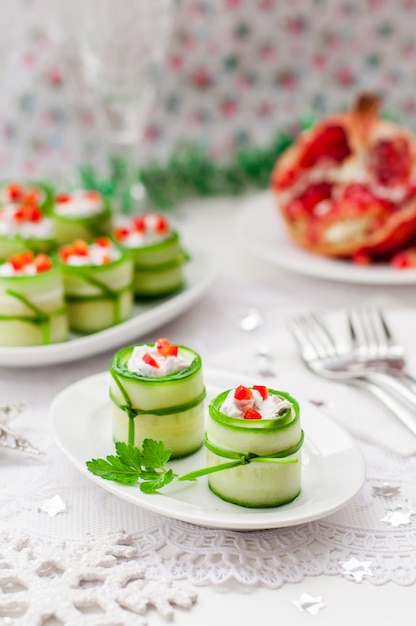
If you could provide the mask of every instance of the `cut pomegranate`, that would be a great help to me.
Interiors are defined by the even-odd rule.
[[[379,115],[379,99],[371,94],[365,94],[359,97],[354,107],[349,111],[330,116],[300,136],[277,161],[272,175],[271,186],[277,200],[278,209],[294,242],[309,251],[326,256],[352,259],[357,264],[366,264],[378,259],[385,260],[413,243],[416,236],[416,140],[411,133],[395,123],[382,119]]]
[[[406,184],[410,177],[412,164],[412,157],[410,144],[408,139],[404,137],[396,137],[392,139],[382,139],[376,142],[370,149],[368,156],[368,168],[370,172],[379,184],[389,187]]]
[[[345,128],[343,126],[335,124],[330,124],[320,129],[311,139],[300,156],[298,166],[303,169],[312,167],[317,164],[320,160],[325,159],[340,163],[350,156],[351,152]]]

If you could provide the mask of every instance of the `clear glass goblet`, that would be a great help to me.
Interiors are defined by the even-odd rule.
[[[144,200],[144,191],[136,176],[140,155],[140,144],[145,124],[148,119],[159,82],[172,27],[174,0],[82,0],[79,5],[79,20],[76,30],[77,44],[81,71],[88,85],[93,88],[102,105],[106,127],[106,140],[109,159],[116,168],[117,178],[113,201],[120,212],[128,212]]]

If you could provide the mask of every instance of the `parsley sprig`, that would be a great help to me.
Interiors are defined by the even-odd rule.
[[[140,491],[148,494],[157,493],[159,489],[172,482],[176,476],[171,468],[166,470],[165,466],[171,455],[171,450],[165,448],[163,443],[150,439],[144,439],[141,449],[123,442],[116,442],[116,455],[109,455],[104,459],[93,459],[85,463],[91,473],[104,479],[114,481],[126,485],[133,485],[139,482]]]

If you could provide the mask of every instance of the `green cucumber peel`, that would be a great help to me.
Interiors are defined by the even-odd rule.
[[[129,417],[133,418],[142,415],[150,415],[165,416],[183,412],[191,409],[200,404],[206,396],[205,387],[203,391],[199,396],[187,402],[178,405],[160,408],[143,409],[132,407],[131,403],[124,405],[118,402],[118,401],[110,391],[110,398],[120,409],[125,410],[129,413]]]
[[[189,261],[191,256],[184,252],[173,259],[167,262],[159,264],[146,265],[146,264],[135,263],[135,269],[141,272],[156,272],[169,270],[180,266]]]
[[[6,292],[9,296],[14,297],[28,307],[34,314],[33,316],[25,315],[0,316],[0,321],[10,321],[14,320],[27,322],[40,327],[42,331],[43,343],[46,344],[50,344],[50,334],[49,329],[51,318],[65,313],[65,307],[61,307],[49,313],[47,313],[38,308],[36,305],[21,294],[10,289],[7,289]]]
[[[149,377],[128,370],[126,364],[136,346],[132,345],[123,348],[114,355],[111,364],[111,370],[118,376],[131,382],[151,384]],[[178,348],[193,355],[193,359],[187,368],[172,373],[165,376],[154,378],[154,382],[159,386],[165,383],[170,384],[183,381],[184,378],[189,378],[195,375],[201,369],[202,365],[200,356],[192,350],[184,346],[179,345]],[[148,343],[149,347],[154,347],[155,343]]]
[[[118,298],[124,293],[132,289],[132,284],[130,284],[116,291],[112,290],[112,293],[105,293],[93,295],[79,295],[81,296],[67,294],[65,297],[68,302],[81,302],[108,301],[114,301]]]
[[[227,390],[221,393],[213,399],[209,406],[209,412],[211,419],[225,427],[234,430],[259,433],[262,431],[267,434],[268,431],[279,430],[284,430],[290,428],[295,422],[299,420],[299,405],[295,398],[285,392],[269,389],[270,393],[290,402],[292,406],[281,414],[270,419],[252,420],[245,420],[227,415],[221,412],[220,408],[231,390]]]
[[[203,476],[233,468],[253,462],[288,464],[299,463],[299,458],[285,458],[279,455],[292,454],[302,446],[303,440],[303,430],[301,440],[296,446],[269,457],[264,457],[251,453],[241,455],[227,451],[223,451],[209,442],[210,448],[217,452],[225,452],[230,459],[233,453],[237,458],[228,462],[208,467],[201,468],[182,475],[177,474],[165,467],[171,456],[171,450],[165,448],[163,443],[148,438],[144,440],[141,449],[130,443],[120,442],[115,442],[116,455],[109,455],[104,459],[92,459],[86,462],[86,466],[89,471],[98,477],[125,485],[133,486],[138,483],[141,491],[148,494],[158,493],[161,488],[170,483],[177,478],[178,482],[193,481]]]
[[[204,468],[187,473],[178,477],[178,481],[193,480],[202,476],[210,474],[254,462],[258,463],[285,464],[294,464],[299,462],[299,458],[291,456],[299,451],[303,444],[305,432],[301,431],[301,437],[299,441],[296,445],[272,455],[265,456],[261,456],[251,452],[244,454],[233,451],[223,449],[211,443],[205,433],[204,443],[205,447],[218,456],[235,460],[228,463],[224,463]]]

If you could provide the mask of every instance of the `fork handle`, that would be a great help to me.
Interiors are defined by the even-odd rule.
[[[399,401],[404,403],[416,413],[416,381],[409,375],[396,372],[375,372],[369,371],[364,378],[378,387],[382,386],[382,389],[394,394]]]
[[[358,387],[363,388],[369,391],[381,401],[412,433],[416,435],[416,414],[409,410],[394,397],[382,387],[366,378],[361,378],[350,381],[352,384]]]

